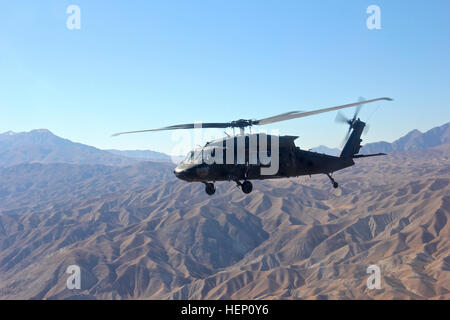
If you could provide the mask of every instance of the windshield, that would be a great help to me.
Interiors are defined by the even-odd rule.
[[[202,163],[202,152],[201,150],[195,151],[190,151],[187,155],[184,161],[184,162],[189,163],[194,163],[198,164]]]
[[[193,158],[194,152],[192,151],[188,153],[184,161],[185,162],[191,162]]]

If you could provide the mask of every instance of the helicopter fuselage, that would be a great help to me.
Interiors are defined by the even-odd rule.
[[[191,156],[177,166],[174,171],[175,175],[180,179],[191,182],[205,182],[251,180],[258,180],[282,178],[318,174],[330,174],[334,172],[354,165],[353,159],[349,157],[339,157],[303,150],[294,145],[294,140],[298,137],[292,136],[276,136],[279,142],[276,150],[272,150],[272,143],[274,136],[267,136],[269,142],[264,145],[264,150],[261,150],[261,146],[258,134],[253,135],[237,136],[216,140],[209,143],[202,148],[195,151],[190,152]],[[272,152],[278,152],[278,157],[276,158],[278,162],[277,169],[271,174],[264,174],[264,168],[269,168],[273,163],[264,163],[260,157],[262,151],[270,156],[272,162],[274,159]],[[209,149],[209,155],[212,147],[216,154],[220,147],[222,159],[222,161],[208,162],[205,158],[205,150]],[[251,162],[251,155],[252,151],[249,145],[252,138],[259,142],[255,143],[257,156]],[[239,160],[239,146],[238,139],[246,139],[241,145],[243,149],[243,155]],[[227,159],[227,151],[229,152],[232,147],[232,157]],[[230,143],[233,138],[235,140]]]

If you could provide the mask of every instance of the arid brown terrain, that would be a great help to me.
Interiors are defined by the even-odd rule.
[[[190,184],[175,180],[171,164],[146,162],[118,167],[96,164],[27,163],[0,168],[0,299],[337,299],[450,299],[450,146],[446,140],[436,146],[409,151],[395,152],[383,157],[356,160],[357,165],[335,174],[341,188],[334,190],[326,177],[304,177],[254,183],[254,191],[246,196],[232,183],[218,183],[216,194],[212,197],[205,195],[203,184]],[[66,268],[73,263],[81,267],[81,290],[68,290]],[[381,268],[381,289],[367,289],[367,267],[374,264]]]

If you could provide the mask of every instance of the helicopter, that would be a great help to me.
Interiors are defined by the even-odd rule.
[[[154,129],[120,132],[112,136],[117,136],[123,134],[185,129],[210,128],[239,128],[240,132],[235,135],[229,135],[225,137],[207,142],[203,147],[196,148],[188,153],[185,159],[178,164],[174,170],[175,177],[188,182],[204,182],[206,194],[212,195],[216,192],[215,181],[234,181],[246,195],[253,191],[251,180],[259,180],[285,178],[319,174],[325,174],[330,180],[334,188],[338,188],[339,185],[332,176],[334,172],[356,165],[353,159],[386,155],[385,153],[367,154],[359,154],[362,140],[361,136],[367,124],[357,117],[362,105],[382,100],[390,101],[394,99],[383,97],[332,107],[319,109],[311,111],[293,111],[262,119],[241,119],[229,122],[181,124]],[[336,121],[346,123],[349,127],[344,140],[344,146],[339,156],[335,156],[304,150],[296,146],[294,141],[299,137],[289,135],[281,136],[262,133],[245,133],[245,127],[259,126],[338,110],[351,107],[356,107],[353,117],[348,119],[339,112],[336,117]]]

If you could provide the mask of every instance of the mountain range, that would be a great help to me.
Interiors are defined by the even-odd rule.
[[[46,129],[39,129],[28,132],[15,133],[11,131],[0,134],[0,167],[4,167],[24,163],[58,163],[81,164],[97,164],[119,166],[131,165],[142,161],[165,162],[181,161],[182,156],[172,156],[159,152],[148,150],[103,150],[93,147],[58,137]],[[415,129],[392,143],[380,142],[365,144],[361,150],[361,154],[399,152],[424,149],[443,144],[450,143],[450,122],[435,128],[423,133]],[[340,149],[327,147],[323,145],[310,150],[336,156],[340,154]]]
[[[0,167],[10,166],[23,163],[58,163],[81,164],[99,164],[117,166],[122,166],[134,164],[141,161],[148,161],[169,162],[179,160],[180,157],[172,157],[163,153],[147,150],[130,150],[126,151],[118,150],[103,150],[56,136],[47,129],[39,129],[28,132],[23,132],[17,133],[10,131],[0,134]]]
[[[63,143],[67,153],[76,155],[81,146],[55,140],[47,155],[39,150],[47,145],[45,139],[56,140],[49,132],[35,131],[40,138],[21,136],[22,144],[15,143],[8,133],[0,135],[2,167],[0,171],[0,299],[450,299],[450,147],[447,124],[422,134],[412,133],[394,142],[393,152],[383,157],[355,160],[357,165],[334,174],[341,187],[335,191],[326,177],[318,176],[254,182],[254,192],[246,196],[231,183],[218,183],[214,197],[205,195],[203,184],[191,184],[174,179],[172,163],[143,161],[93,148],[86,158],[79,156],[71,161],[60,154],[59,143]],[[70,290],[66,288],[67,266],[76,264],[81,267],[81,290]],[[367,266],[378,265],[381,271],[381,289],[367,289]],[[27,146],[39,145],[31,154],[26,154]],[[374,147],[365,152],[380,152]]]
[[[395,152],[399,152],[415,150],[423,150],[428,148],[450,143],[450,123],[447,123],[441,126],[433,128],[423,133],[418,130],[414,130],[402,137],[392,143],[384,142],[369,143],[363,146],[361,153],[367,154],[368,153],[377,153],[382,152],[386,153]]]
[[[172,157],[166,154],[159,152],[148,150],[121,150],[107,149],[109,150],[104,150],[114,154],[119,155],[125,157],[135,159],[142,161],[153,161],[170,162],[173,160]],[[175,157],[173,158],[177,159],[180,157]]]
[[[450,123],[447,123],[441,126],[433,128],[423,133],[416,129],[411,131],[404,136],[391,143],[383,141],[380,142],[370,143],[363,145],[360,152],[362,154],[381,153],[404,152],[404,151],[421,150],[440,145],[450,143]],[[312,149],[312,151],[338,156],[340,154],[341,150],[337,148],[329,148],[323,145]]]
[[[46,129],[40,129],[27,132],[15,133],[10,131],[0,135],[0,167],[10,166],[22,163],[62,163],[85,164],[125,165],[136,163],[136,160],[111,153],[89,146],[58,137]]]

